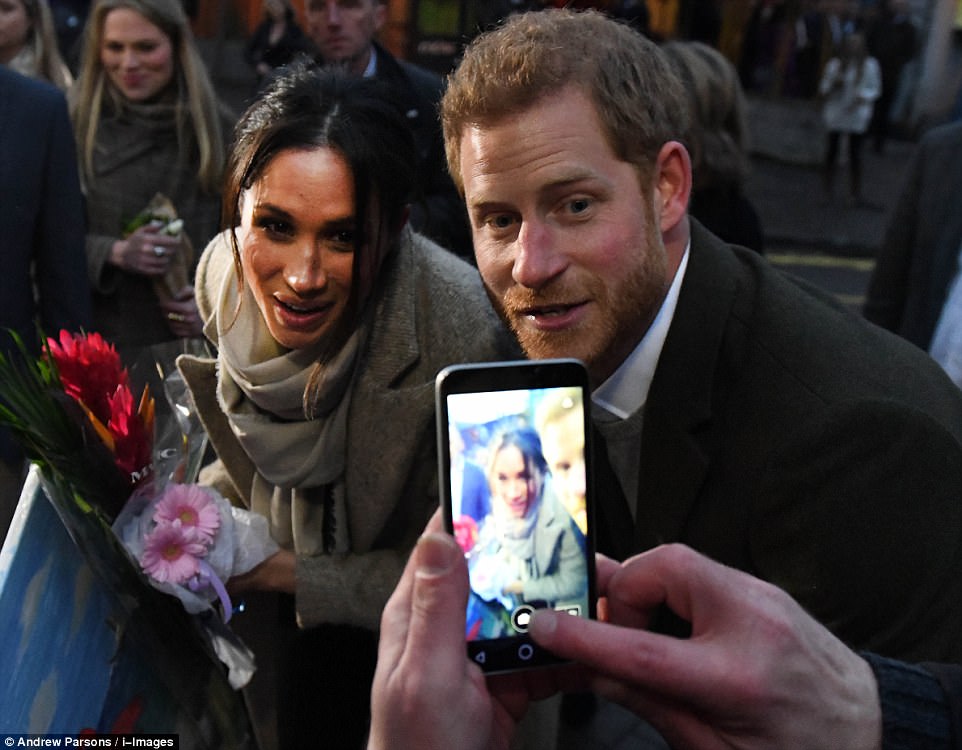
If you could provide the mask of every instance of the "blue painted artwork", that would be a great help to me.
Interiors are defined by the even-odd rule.
[[[103,522],[93,514],[87,514],[70,498],[48,496],[60,490],[41,479],[36,467],[30,472],[0,559],[0,733],[77,734],[83,731],[178,734],[181,748],[254,748],[253,734],[240,692],[230,687],[225,667],[215,656],[209,633],[195,615],[188,615],[177,600],[144,584],[142,577]]]

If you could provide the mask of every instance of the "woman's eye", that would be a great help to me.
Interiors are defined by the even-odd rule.
[[[291,236],[293,232],[291,226],[286,222],[273,219],[264,219],[257,222],[257,226],[264,230],[270,236],[284,238]]]
[[[326,234],[325,241],[329,248],[337,252],[350,253],[354,252],[358,239],[354,228],[348,229],[334,229]]]

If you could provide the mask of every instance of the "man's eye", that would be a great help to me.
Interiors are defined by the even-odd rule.
[[[486,219],[485,223],[496,229],[505,229],[510,227],[514,223],[514,218],[508,214],[497,214],[499,215],[494,215]]]
[[[591,204],[588,198],[580,198],[570,201],[569,208],[572,213],[581,213],[587,210]]]

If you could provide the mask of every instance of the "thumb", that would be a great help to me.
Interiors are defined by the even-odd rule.
[[[415,577],[412,595],[411,618],[408,636],[408,651],[422,656],[426,661],[443,660],[448,653],[455,655],[459,661],[464,661],[465,611],[468,593],[468,579],[466,563],[462,552],[453,537],[445,533],[429,532],[422,536],[415,549]]]

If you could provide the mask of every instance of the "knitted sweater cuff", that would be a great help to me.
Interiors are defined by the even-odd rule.
[[[883,722],[882,750],[946,750],[951,747],[952,736],[950,714],[943,689],[934,675],[922,667],[890,659],[869,653],[860,653],[872,669],[877,679]]]

